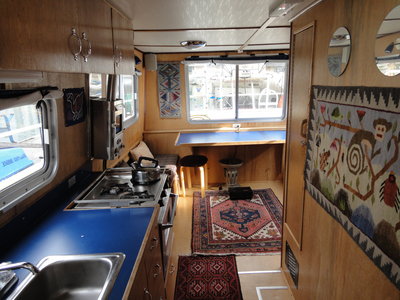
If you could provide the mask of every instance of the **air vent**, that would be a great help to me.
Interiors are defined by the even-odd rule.
[[[298,262],[287,241],[286,244],[286,248],[285,263],[288,269],[292,279],[297,289],[298,285],[298,282],[299,266]]]

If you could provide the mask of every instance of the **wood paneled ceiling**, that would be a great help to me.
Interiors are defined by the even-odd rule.
[[[135,48],[145,53],[207,52],[217,51],[258,50],[277,50],[290,49],[290,25],[289,20],[320,0],[196,0],[105,0],[128,17],[133,20]],[[180,46],[180,42],[186,40],[203,40],[207,42],[207,47],[190,51]],[[283,2],[295,4],[284,17],[273,17],[269,14]]]

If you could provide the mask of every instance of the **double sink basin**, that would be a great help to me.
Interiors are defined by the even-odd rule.
[[[17,287],[7,299],[80,299],[84,300],[93,299],[106,299],[111,291],[125,257],[124,253],[109,253],[105,254],[72,255],[58,256],[48,256],[41,260],[37,266],[39,272],[36,274],[29,274],[25,280],[20,284]]]

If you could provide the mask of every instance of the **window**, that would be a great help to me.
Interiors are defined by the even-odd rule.
[[[285,116],[285,105],[287,85],[287,61],[278,61],[264,62],[253,62],[237,64],[223,63],[192,63],[186,64],[186,78],[187,82],[189,121],[196,122],[235,121],[275,121],[282,120]]]
[[[0,110],[0,211],[6,211],[41,187],[48,183],[55,175],[57,167],[58,149],[56,136],[56,106],[53,100],[44,100],[35,103],[12,107]]]
[[[137,84],[137,76],[129,75],[119,75],[117,79],[117,94],[116,99],[123,99],[123,127],[126,128],[132,125],[136,121],[138,117]]]

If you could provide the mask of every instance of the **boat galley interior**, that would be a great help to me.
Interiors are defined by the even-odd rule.
[[[400,0],[202,0],[1,0],[0,6],[0,167],[0,299],[123,299],[166,300],[213,299],[248,300],[287,299],[305,300],[400,299]]]

